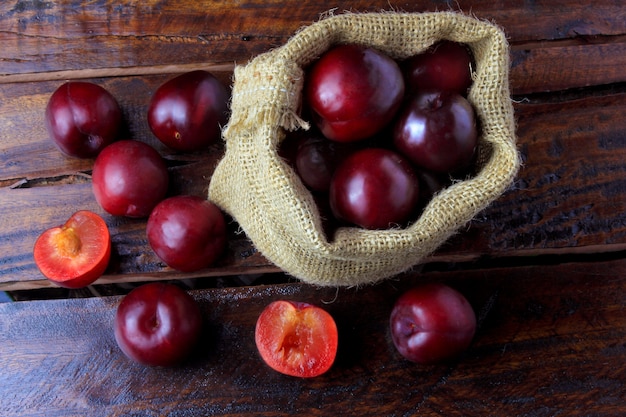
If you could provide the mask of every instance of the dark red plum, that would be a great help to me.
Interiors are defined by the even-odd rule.
[[[151,366],[173,366],[181,363],[190,357],[198,341],[202,328],[202,317],[200,309],[196,301],[186,292],[174,284],[153,282],[139,286],[124,297],[117,309],[114,324],[114,334],[118,345],[124,354],[131,359],[140,363]]]
[[[342,143],[330,140],[320,135],[318,136],[310,136],[302,139],[298,145],[295,157],[295,162],[296,170],[305,185],[314,191],[321,192],[328,192],[331,180],[335,171],[342,161],[358,149],[356,143]]]
[[[305,101],[311,111],[312,117],[324,136],[332,140],[347,142],[359,140],[373,136],[392,120],[403,99],[404,91],[404,81],[402,73],[397,63],[385,54],[374,49],[356,45],[349,44],[334,47],[321,56],[308,71],[304,92]]]
[[[104,210],[113,215],[139,218],[148,216],[157,203],[165,198],[169,183],[169,176],[166,164],[158,152],[148,144],[134,140],[121,140],[109,145],[99,154],[94,163],[92,175],[92,187],[96,200]]]
[[[451,91],[465,96],[472,84],[472,74],[473,56],[467,45],[445,40],[436,43],[427,50],[406,60],[402,64],[402,68],[405,75],[407,91],[411,94],[426,90]]]
[[[453,359],[465,351],[473,339],[476,329],[476,319],[474,311],[465,297],[456,290],[444,284],[438,283],[431,283],[415,287],[407,291],[399,297],[394,306],[390,318],[390,324],[392,340],[398,351],[402,356],[411,361],[423,364],[431,364]]]
[[[378,148],[367,148],[356,152],[347,158],[336,170],[330,185],[329,196],[331,209],[335,217],[367,229],[385,229],[398,226],[404,226],[414,211],[419,199],[419,180],[410,163],[403,157],[397,153],[390,150]]]
[[[437,91],[418,93],[408,102],[395,122],[393,132],[393,142],[395,147],[415,164],[427,170],[440,173],[453,173],[465,169],[472,163],[478,140],[478,131],[475,112],[470,102],[459,94]]]
[[[228,117],[228,104],[230,97],[230,93],[227,87],[212,74],[202,70],[197,70],[182,74],[162,84],[153,94],[148,110],[148,123],[151,130],[159,140],[172,149],[180,151],[196,151],[204,149],[219,139],[221,135],[221,127],[226,124]]]
[[[54,91],[47,104],[45,114],[46,127],[51,139],[62,153],[71,157],[84,158],[92,158],[97,156],[102,149],[116,140],[120,131],[122,123],[122,111],[116,99],[104,88],[94,83],[79,81],[71,81],[63,84]]]
[[[213,203],[197,196],[187,195],[178,195],[166,199],[157,204],[150,215],[147,224],[147,237],[150,245],[159,258],[172,268],[185,272],[193,272],[210,266],[223,254],[226,244],[226,222],[223,214],[219,208]]]

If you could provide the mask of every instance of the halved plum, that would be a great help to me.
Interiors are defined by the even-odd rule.
[[[321,375],[331,368],[336,356],[338,345],[338,333],[336,324],[332,316],[322,308],[306,303],[280,300],[270,303],[263,311],[256,322],[255,339],[257,348],[262,358],[269,367],[283,374],[298,377],[313,377]]]
[[[34,246],[34,255],[35,263],[45,277],[60,286],[68,288],[80,288],[91,284],[105,272],[111,256],[111,242],[109,229],[102,217],[95,213],[87,210],[81,210],[73,214],[64,225],[51,228],[41,233]]]

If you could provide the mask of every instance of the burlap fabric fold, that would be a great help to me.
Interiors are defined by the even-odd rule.
[[[358,14],[350,13],[327,17],[299,31],[281,47],[258,56],[245,65],[235,67],[230,119],[223,132],[226,148],[224,157],[219,163],[210,182],[208,197],[236,220],[258,250],[269,260],[289,274],[305,282],[325,286],[356,286],[376,282],[407,270],[418,264],[507,189],[518,171],[519,160],[515,142],[515,125],[508,83],[509,59],[508,45],[504,34],[497,26],[459,13],[445,12],[416,14],[383,12]],[[418,219],[407,228],[375,231],[349,227],[339,229],[332,240],[326,238],[315,202],[294,171],[276,152],[288,130],[305,129],[309,126],[299,115],[305,67],[333,45],[343,43],[356,43],[375,47],[400,60],[420,52],[441,38],[466,43],[471,47],[476,61],[474,82],[468,96],[480,118],[479,171],[474,177],[454,184],[435,196]]]

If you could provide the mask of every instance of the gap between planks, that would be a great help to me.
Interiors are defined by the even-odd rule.
[[[53,81],[95,78],[120,77],[167,74],[181,73],[193,70],[203,69],[212,72],[232,72],[235,67],[235,63],[213,63],[201,62],[196,63],[169,65],[161,65],[141,67],[142,66],[115,68],[96,68],[69,70],[55,71],[36,73],[10,74],[0,75],[0,84]]]
[[[284,273],[281,269],[268,262],[266,265],[218,268],[190,273],[171,271],[166,273],[162,272],[104,275],[91,285],[131,283],[157,281],[220,277],[251,274]],[[538,256],[598,255],[608,255],[612,259],[616,258],[623,259],[622,255],[626,250],[626,243],[619,244],[592,245],[577,247],[531,249],[522,250],[504,255],[493,254],[490,258],[483,258],[493,261],[492,268],[498,268],[498,261],[506,258],[510,260],[517,259],[515,266],[519,267],[524,266],[541,265],[541,262],[537,263]],[[471,263],[479,261],[481,254],[456,255],[452,254],[435,254],[425,259],[421,264],[416,265],[412,271],[419,272],[421,268],[429,264]],[[59,287],[42,276],[28,281],[8,281],[0,282],[0,291],[17,291]],[[558,263],[572,263],[571,257],[557,262]],[[579,258],[578,263],[589,262],[589,259]],[[481,269],[487,269],[489,264],[482,264]],[[442,271],[436,267],[428,272]]]

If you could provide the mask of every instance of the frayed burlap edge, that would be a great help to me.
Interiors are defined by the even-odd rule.
[[[230,120],[223,133],[227,151],[216,168],[209,187],[209,198],[235,219],[260,252],[284,271],[305,282],[323,286],[356,286],[376,282],[407,270],[421,262],[507,189],[519,169],[519,159],[515,144],[515,125],[508,84],[509,57],[506,39],[502,31],[493,24],[454,12],[413,14],[412,13],[384,13],[346,14],[328,17],[299,31],[282,47],[258,56],[246,65],[235,67]],[[396,59],[403,59],[420,52],[441,38],[462,42],[471,46],[476,61],[475,78],[469,96],[480,120],[479,170],[476,176],[454,184],[434,197],[418,220],[407,228],[373,231],[356,228],[341,228],[329,242],[323,231],[319,212],[313,198],[288,164],[278,156],[277,149],[287,130],[306,129],[309,124],[299,117],[305,67],[333,45],[341,43],[359,43],[380,49]]]

